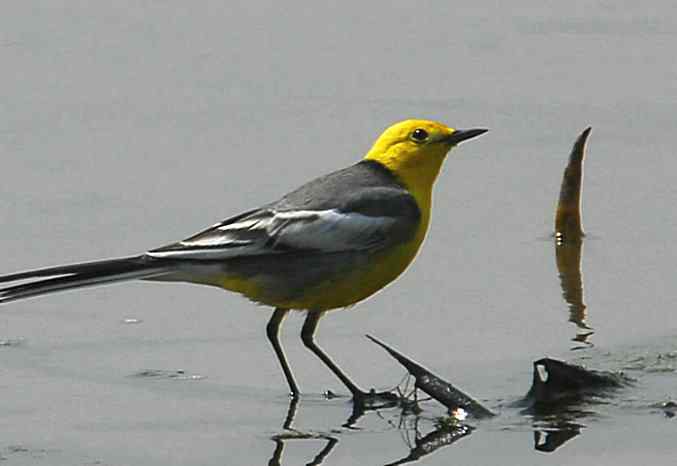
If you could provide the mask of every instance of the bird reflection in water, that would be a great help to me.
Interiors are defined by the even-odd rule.
[[[584,235],[581,217],[581,192],[583,172],[583,162],[586,150],[586,143],[592,128],[588,127],[580,135],[574,143],[567,166],[564,172],[555,218],[555,246],[556,262],[562,290],[562,294],[569,307],[569,321],[577,325],[576,336],[571,340],[583,345],[572,348],[579,349],[591,346],[589,339],[594,332],[587,322],[587,308],[584,302],[583,283],[581,268],[582,249]]]

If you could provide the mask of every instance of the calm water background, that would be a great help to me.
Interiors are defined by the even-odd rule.
[[[291,2],[5,1],[0,18],[0,252],[0,272],[134,253],[179,239],[223,218],[272,200],[307,179],[358,161],[388,124],[409,117],[438,119],[456,127],[489,127],[492,132],[453,151],[436,187],[434,219],[427,242],[415,263],[397,283],[351,310],[330,315],[320,324],[319,341],[363,387],[389,388],[400,381],[402,370],[362,335],[367,332],[380,337],[483,400],[502,415],[420,464],[665,464],[674,463],[676,424],[650,405],[677,397],[675,292],[675,139],[677,92],[677,9],[672,2],[493,2],[343,2],[335,6]],[[0,420],[0,454],[10,464],[89,465],[267,465],[287,411],[286,386],[263,333],[270,312],[217,289],[179,285],[130,283],[15,303],[0,309]],[[533,450],[533,420],[507,405],[529,389],[532,361],[546,354],[609,369],[630,368],[638,384],[577,421],[583,432],[552,454]],[[351,409],[346,399],[323,400],[324,389],[342,390],[330,373],[303,348],[298,338],[301,315],[286,321],[284,342],[305,395],[295,425],[305,432],[334,435],[339,441],[325,461],[327,465],[385,464],[408,454],[394,412],[367,415],[354,431],[341,428]],[[556,269],[550,230],[563,166],[575,136],[592,124],[584,192],[584,223],[590,235],[584,246],[583,271],[593,346],[578,350]],[[311,462],[326,440],[286,441],[282,465]],[[182,377],[132,377],[147,369],[185,371]],[[444,413],[430,404],[427,419]]]

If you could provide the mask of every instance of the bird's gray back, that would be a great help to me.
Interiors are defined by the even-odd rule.
[[[342,203],[348,200],[350,195],[363,189],[376,187],[402,191],[403,195],[408,193],[405,188],[392,172],[377,162],[365,160],[351,166],[314,179],[282,197],[282,198],[266,207],[280,211],[299,209],[310,210],[339,209],[343,207]]]

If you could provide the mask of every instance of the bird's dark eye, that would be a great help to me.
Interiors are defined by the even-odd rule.
[[[428,132],[421,128],[418,128],[413,131],[410,138],[416,142],[421,142],[425,141],[428,137]]]

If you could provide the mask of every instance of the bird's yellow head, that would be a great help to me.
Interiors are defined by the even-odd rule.
[[[450,149],[461,142],[480,135],[488,130],[484,129],[458,130],[437,122],[422,120],[405,120],[391,126],[382,133],[364,159],[378,161],[391,171],[413,192],[423,194],[430,191],[445,158]]]

